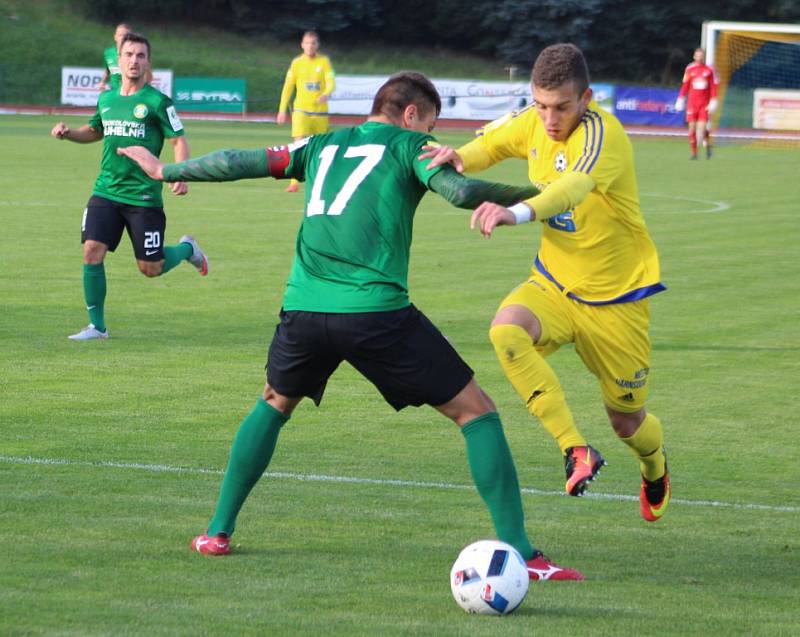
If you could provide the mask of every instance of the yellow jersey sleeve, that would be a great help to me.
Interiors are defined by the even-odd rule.
[[[457,151],[463,162],[465,172],[473,172],[483,170],[500,161],[510,158],[526,159],[531,122],[531,114],[535,114],[535,110],[530,107],[521,111],[510,113],[486,125],[478,130],[476,139],[461,147]]]
[[[570,172],[547,187],[545,191],[523,202],[534,210],[535,220],[545,220],[568,211],[580,204],[595,187],[595,182],[590,176],[579,172]]]

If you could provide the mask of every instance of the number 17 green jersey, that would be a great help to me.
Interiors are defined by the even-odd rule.
[[[283,302],[283,309],[339,313],[349,313],[396,310],[409,305],[408,288],[408,267],[415,211],[432,178],[442,168],[426,169],[430,159],[419,160],[423,145],[435,140],[432,136],[377,122],[367,122],[362,125],[300,140],[289,146],[290,160],[285,175],[305,181],[305,214],[296,241],[295,255]]]

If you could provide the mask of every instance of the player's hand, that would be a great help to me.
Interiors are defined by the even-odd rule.
[[[497,204],[489,202],[484,202],[473,211],[470,222],[470,229],[474,229],[477,227],[484,237],[489,238],[494,228],[501,225],[516,225],[516,218],[510,210]]]
[[[451,164],[458,173],[463,173],[464,167],[463,160],[453,148],[445,145],[440,145],[426,144],[423,148],[424,152],[417,158],[420,159],[432,158],[427,167],[428,170],[447,163]]]
[[[676,112],[681,112],[684,110],[685,106],[685,98],[681,97],[678,97],[675,103],[675,108]]]
[[[718,106],[718,102],[716,98],[712,98],[709,102],[708,109],[709,114],[716,112]]]
[[[327,94],[322,94],[317,98],[317,102],[321,104],[327,103],[329,101],[329,97],[331,97]]]
[[[163,168],[164,164],[148,150],[142,146],[129,146],[117,149],[117,154],[125,156],[136,162],[149,177],[158,180],[163,180]]]
[[[51,135],[59,139],[65,139],[70,131],[69,127],[63,122],[60,122],[55,125],[51,131]]]
[[[287,113],[285,112],[281,112],[277,113],[276,121],[278,125],[284,125],[287,121]]]
[[[177,196],[182,196],[188,194],[188,184],[185,182],[174,182],[169,185],[173,194]]]

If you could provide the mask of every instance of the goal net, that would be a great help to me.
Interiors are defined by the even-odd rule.
[[[713,117],[718,136],[735,138],[740,137],[783,141],[793,144],[800,143],[800,25],[732,22],[706,22],[703,26],[703,43],[708,63],[715,68],[719,81],[718,108]]]

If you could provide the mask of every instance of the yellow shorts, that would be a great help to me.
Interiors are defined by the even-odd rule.
[[[574,343],[577,352],[588,369],[598,378],[605,404],[615,410],[628,413],[636,412],[644,406],[647,398],[651,346],[648,332],[650,313],[648,299],[625,303],[605,305],[590,305],[570,299],[540,273],[534,272],[527,281],[516,288],[501,302],[500,309],[512,305],[522,305],[535,314],[542,325],[542,335],[535,348],[545,357],[567,343]]]
[[[329,119],[327,115],[311,115],[307,113],[295,110],[292,114],[292,131],[291,133],[293,138],[306,137],[311,135],[324,133],[328,131],[329,127]]]

